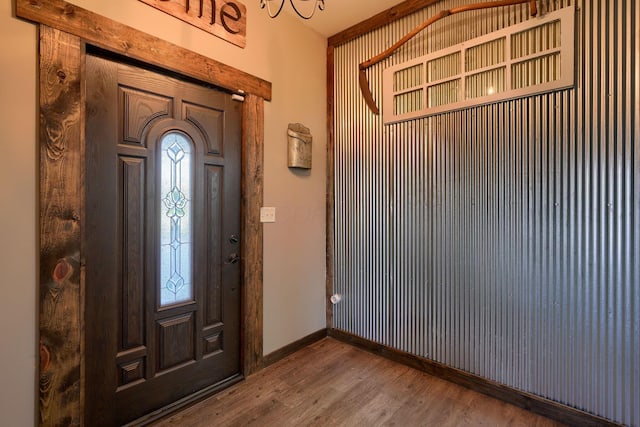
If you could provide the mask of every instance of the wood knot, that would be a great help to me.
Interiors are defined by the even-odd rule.
[[[61,82],[63,82],[66,78],[67,77],[65,72],[62,70],[58,70],[56,74]]]
[[[49,370],[49,369],[51,362],[51,353],[50,351],[45,344],[41,342],[40,345],[40,373],[44,373]]]
[[[36,6],[40,7],[41,5],[40,1],[38,0],[29,0],[29,4],[33,6]]]
[[[72,15],[75,13],[75,9],[72,4],[67,4],[66,6],[65,4],[64,13],[66,15]]]
[[[53,272],[52,277],[55,282],[60,284],[62,282],[70,276],[72,275],[73,269],[72,265],[64,259],[61,259],[56,265]]]

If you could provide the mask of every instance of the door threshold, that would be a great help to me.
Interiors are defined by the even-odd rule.
[[[125,425],[124,427],[133,427],[146,426],[158,421],[171,415],[213,395],[242,381],[246,378],[241,374],[236,374],[228,378],[210,386],[204,388],[192,394],[141,417]]]

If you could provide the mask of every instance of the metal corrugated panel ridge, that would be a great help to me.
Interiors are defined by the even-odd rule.
[[[443,2],[335,48],[335,231],[334,290],[344,298],[334,309],[335,328],[620,422],[640,427],[640,267],[640,7],[635,0],[553,1],[543,3],[553,10],[572,5],[576,10],[576,88],[497,103],[386,126],[366,108],[357,85],[357,64],[371,58],[439,10],[468,3],[460,0]],[[367,71],[374,96],[381,98],[383,69],[528,19],[527,5],[452,16],[435,24],[388,59]]]

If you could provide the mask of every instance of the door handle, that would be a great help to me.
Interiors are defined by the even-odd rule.
[[[227,263],[226,261],[225,264],[235,264],[239,262],[240,258],[240,256],[236,253],[231,253],[227,259]]]

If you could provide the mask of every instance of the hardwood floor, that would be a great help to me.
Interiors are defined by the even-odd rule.
[[[379,426],[560,426],[561,424],[465,388],[369,353],[331,338],[326,338],[265,369],[234,386],[158,423],[158,426],[204,427],[214,426]]]

